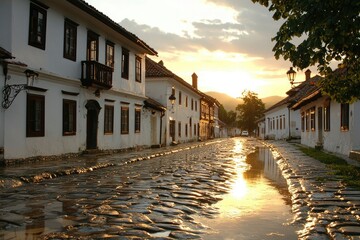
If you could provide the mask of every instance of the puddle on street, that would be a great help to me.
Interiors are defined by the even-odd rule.
[[[202,223],[210,228],[209,234],[201,236],[206,239],[297,239],[296,231],[300,228],[290,224],[294,215],[291,212],[291,201],[286,182],[281,173],[269,149],[261,147],[246,157],[242,148],[242,142],[237,140],[234,150],[234,154],[233,161],[235,162],[237,174],[231,188],[230,192],[224,195],[222,200],[212,206],[218,208],[219,214],[213,218],[209,218],[201,216],[198,216],[194,219]]]

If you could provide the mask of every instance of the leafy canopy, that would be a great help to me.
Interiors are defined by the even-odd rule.
[[[286,60],[290,60],[294,66],[300,69],[304,69],[310,66],[317,66],[319,72],[326,77],[321,83],[322,89],[333,98],[340,102],[349,102],[356,99],[360,99],[360,3],[359,0],[251,0],[257,2],[269,8],[269,11],[273,12],[273,18],[276,20],[284,19],[284,22],[273,39],[276,43],[273,49],[274,54],[277,60],[281,56]],[[338,61],[346,67],[341,74],[335,74],[329,64],[334,61]]]
[[[257,125],[256,121],[263,117],[263,113],[265,109],[265,105],[262,101],[262,100],[257,97],[257,93],[256,93],[249,91],[245,92],[245,90],[242,94],[242,97],[243,103],[238,105],[236,108],[238,115],[239,127],[242,129],[248,130],[250,134],[251,133],[256,129]]]

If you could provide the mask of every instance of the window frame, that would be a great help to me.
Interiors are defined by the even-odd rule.
[[[350,115],[350,111],[349,104],[347,103],[343,104],[341,104],[341,108],[340,121],[340,127],[341,131],[349,131]]]
[[[98,62],[99,52],[99,35],[96,33],[90,30],[88,30],[87,35],[87,54],[86,56],[88,61],[94,61]],[[92,57],[92,53],[96,54],[95,55],[95,58]],[[95,43],[95,45],[92,44],[93,40]],[[96,49],[91,48],[94,46]]]
[[[45,50],[46,44],[46,38],[47,18],[47,11],[48,7],[47,6],[42,4],[38,4],[34,2],[30,2],[29,26],[28,41],[28,45],[44,50]],[[40,19],[39,18],[39,14],[42,14],[43,20],[42,25],[39,26]],[[40,40],[37,39],[40,38]]]
[[[114,106],[112,105],[105,105],[104,110],[104,133],[105,135],[109,135],[113,134],[114,130]]]
[[[129,78],[129,50],[125,48],[122,48],[121,66],[121,77],[128,80]]]
[[[133,113],[135,113],[134,124],[134,132],[136,133],[140,133],[141,131],[141,109],[139,108],[135,108],[135,112]]]
[[[75,100],[67,99],[63,99],[63,126],[62,130],[63,132],[63,136],[67,136],[76,135],[77,127],[77,101]],[[70,129],[70,123],[72,120],[72,129]],[[70,116],[70,111],[72,110],[72,114]],[[70,106],[72,106],[72,109],[71,108]]]
[[[330,103],[329,105],[325,105],[324,108],[324,131],[329,132],[331,129],[331,118],[330,116],[331,112]]]
[[[115,56],[115,44],[112,42],[108,40],[106,40],[105,49],[105,65],[110,67],[113,68],[114,68],[115,61],[114,63]]]
[[[121,124],[120,122],[121,128],[121,134],[129,134],[129,107],[127,106],[121,106],[121,114],[120,119],[121,117]]]
[[[64,25],[64,37],[63,56],[65,58],[74,61],[76,61],[77,53],[77,28],[78,24],[69,19],[65,18]]]
[[[45,135],[45,96],[43,95],[32,94],[28,93],[27,95],[26,116],[26,137],[44,137]],[[31,101],[40,101],[40,116],[35,116],[36,112],[32,106],[30,105]],[[33,121],[35,125],[39,124],[40,126],[40,130],[32,129],[32,123]],[[40,123],[35,122],[38,120]]]
[[[142,61],[140,57],[138,56],[136,56],[135,61],[135,81],[141,83],[142,81],[142,76],[141,71],[142,73],[141,68],[142,64],[141,60]]]
[[[181,135],[181,121],[178,121],[178,136],[180,139]]]
[[[311,107],[310,110],[310,129],[311,131],[315,131],[316,129],[316,107]]]

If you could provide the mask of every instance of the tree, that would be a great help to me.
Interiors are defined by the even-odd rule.
[[[265,105],[262,101],[262,100],[258,98],[256,93],[249,91],[245,92],[245,90],[242,94],[243,98],[242,96],[243,103],[238,105],[235,110],[239,113],[238,115],[239,125],[241,129],[243,129],[247,130],[250,134],[257,128],[256,121],[262,117],[263,117],[263,113],[265,109]]]
[[[283,19],[284,22],[273,39],[276,43],[273,49],[274,54],[277,60],[281,56],[286,60],[290,60],[294,67],[301,69],[316,65],[320,73],[325,76],[323,81],[320,83],[323,90],[333,98],[340,102],[349,102],[356,99],[360,99],[360,1],[356,0],[328,0],[324,1],[304,0],[251,0],[257,2],[269,8],[269,11],[273,12],[273,19],[278,20]],[[345,68],[342,74],[337,74],[329,65],[335,61],[340,62]]]
[[[232,111],[227,112],[223,105],[220,105],[219,110],[219,119],[222,121],[230,127],[232,127],[236,125],[236,112]]]

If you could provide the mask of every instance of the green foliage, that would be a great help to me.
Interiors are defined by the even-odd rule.
[[[329,154],[322,151],[311,148],[305,147],[300,147],[300,150],[305,154],[318,160],[323,163],[327,164],[346,165],[347,163],[345,160],[334,155]]]
[[[305,154],[324,163],[331,169],[333,174],[342,179],[343,182],[350,186],[360,188],[360,168],[350,165],[343,159],[338,157],[331,154],[326,153],[322,151],[311,148],[303,147],[299,147],[300,150]],[[318,179],[321,180],[326,180],[324,179]]]
[[[238,105],[235,110],[238,112],[238,119],[239,127],[244,130],[247,130],[250,134],[255,130],[257,126],[256,121],[262,117],[263,117],[263,113],[265,109],[265,105],[262,101],[262,100],[258,98],[256,93],[249,91],[242,93],[243,98],[242,96],[243,103]]]
[[[232,127],[236,126],[236,112],[232,111],[227,112],[223,105],[220,105],[219,110],[219,119],[225,123],[230,127]]]
[[[360,98],[360,59],[360,1],[354,0],[328,0],[324,1],[316,0],[289,0],[285,1],[279,0],[251,0],[267,7],[273,14],[274,19],[284,21],[276,35],[272,40],[276,42],[273,50],[277,60],[281,56],[286,60],[290,60],[293,64],[293,66],[304,69],[310,66],[317,66],[319,72],[325,76],[325,80],[321,84],[324,91],[339,102],[349,102]],[[346,74],[340,76],[335,74],[329,64],[334,61],[342,62],[346,67]]]

